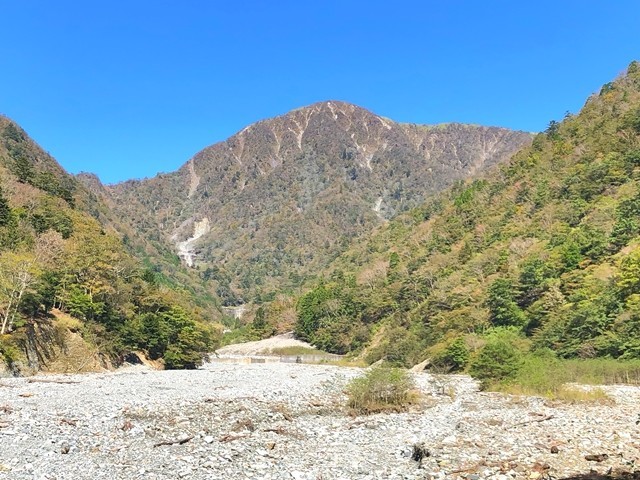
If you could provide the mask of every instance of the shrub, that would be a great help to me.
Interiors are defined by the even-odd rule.
[[[472,362],[470,366],[469,373],[474,377],[482,381],[484,387],[492,383],[508,381],[514,378],[518,373],[522,366],[523,355],[521,350],[517,344],[518,340],[516,335],[512,332],[506,329],[502,332],[497,329],[494,333],[488,337],[486,345],[482,348],[477,356]]]
[[[447,372],[453,372],[463,370],[469,360],[470,353],[464,339],[460,337],[458,337],[433,359],[433,365]]]
[[[0,336],[0,362],[4,362],[7,367],[11,367],[14,363],[22,358],[22,354],[19,349],[14,340],[8,335]]]
[[[363,376],[353,380],[347,387],[348,401],[348,407],[357,414],[369,414],[390,411],[403,411],[417,401],[417,395],[414,389],[414,383],[409,373],[403,369],[383,367],[374,367]]]

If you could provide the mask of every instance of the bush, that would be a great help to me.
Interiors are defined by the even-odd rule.
[[[456,372],[464,369],[469,360],[470,353],[464,339],[460,337],[458,337],[433,359],[433,365],[447,372]]]
[[[396,368],[380,367],[374,367],[363,376],[353,380],[347,387],[348,401],[348,407],[357,414],[368,414],[391,411],[403,411],[416,402],[417,396],[414,390],[415,385],[409,373],[405,370]]]
[[[496,331],[488,337],[486,345],[482,348],[477,356],[472,362],[470,366],[469,373],[474,377],[482,381],[483,388],[492,383],[504,382],[513,379],[518,373],[522,366],[523,354],[517,344],[519,339],[513,332],[507,329],[496,329]]]
[[[0,336],[0,362],[4,362],[7,367],[11,367],[15,362],[21,359],[23,355],[12,337],[8,335]]]

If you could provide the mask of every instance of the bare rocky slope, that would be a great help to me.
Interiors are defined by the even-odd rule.
[[[213,363],[195,371],[147,371],[136,368],[111,373],[2,379],[0,385],[0,479],[197,479],[268,479],[307,480],[330,479],[463,479],[467,480],[562,479],[593,471],[603,474],[610,470],[634,471],[639,460],[640,430],[635,423],[640,392],[637,387],[606,387],[612,402],[607,404],[563,404],[532,397],[517,397],[478,391],[475,382],[464,376],[439,377],[416,373],[416,383],[423,396],[423,404],[413,412],[353,417],[344,410],[344,386],[362,370],[318,365],[275,364],[230,365]],[[413,445],[422,443],[429,453],[420,463],[411,459]]]
[[[330,100],[296,110],[282,116],[253,124],[226,140],[202,150],[177,171],[141,181],[130,181],[107,187],[118,214],[151,239],[171,246],[187,265],[199,266],[207,279],[217,283],[218,293],[227,305],[241,303],[240,296],[264,294],[285,287],[295,287],[345,249],[350,241],[404,210],[417,205],[430,195],[509,158],[513,153],[531,141],[531,134],[499,128],[456,124],[429,126],[397,123],[350,104]]]

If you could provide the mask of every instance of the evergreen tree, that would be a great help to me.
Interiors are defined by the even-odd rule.
[[[4,226],[8,224],[10,220],[11,214],[11,208],[10,208],[7,200],[4,196],[1,187],[0,190],[0,226]]]

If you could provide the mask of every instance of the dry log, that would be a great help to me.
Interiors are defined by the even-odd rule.
[[[158,443],[154,444],[154,447],[176,445],[181,445],[186,443],[190,441],[194,438],[193,436],[189,436],[187,437],[182,437],[177,439],[158,442]]]
[[[517,423],[511,426],[513,427],[525,425],[533,423],[537,423],[547,421],[554,418],[554,415],[550,415],[545,417],[527,421]]]
[[[43,378],[29,378],[31,379],[27,379],[27,383],[46,383],[67,384],[76,384],[81,383],[80,381],[68,380],[49,379]]]

